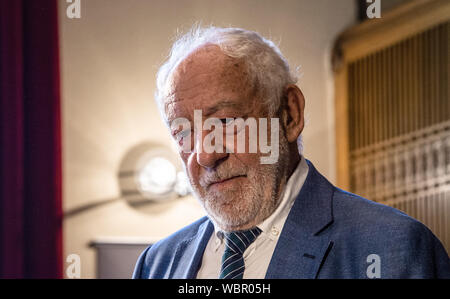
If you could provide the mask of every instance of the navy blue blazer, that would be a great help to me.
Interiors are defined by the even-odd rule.
[[[372,278],[375,272],[377,278],[450,278],[450,258],[440,242],[426,226],[398,210],[360,197],[337,188],[327,181],[308,160],[309,171],[304,184],[296,199],[283,228],[268,268],[265,278]],[[151,246],[142,253],[138,260],[132,278],[195,278],[202,261],[204,250],[214,230],[213,224],[206,216]]]

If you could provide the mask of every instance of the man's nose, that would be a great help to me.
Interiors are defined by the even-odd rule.
[[[205,147],[204,144],[205,137],[211,132],[203,130],[201,134],[199,132],[196,142],[195,147],[196,157],[197,163],[201,166],[205,168],[215,168],[228,157],[229,153],[226,152],[226,149],[223,144],[218,144],[214,149]],[[212,140],[212,144],[215,145],[216,140]]]

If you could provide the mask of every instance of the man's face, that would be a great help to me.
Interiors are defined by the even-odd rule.
[[[280,151],[278,163],[272,164],[260,164],[260,152],[254,153],[236,153],[218,152],[208,153],[200,149],[206,135],[211,132],[203,130],[194,131],[194,110],[201,110],[203,119],[214,117],[223,121],[225,130],[226,118],[241,118],[245,119],[252,117],[256,119],[269,117],[262,100],[257,98],[242,63],[223,54],[217,46],[205,46],[191,55],[180,64],[169,79],[170,93],[164,105],[166,117],[170,124],[175,118],[187,118],[191,123],[192,130],[190,134],[192,147],[190,152],[180,151],[180,155],[185,165],[186,171],[196,195],[211,218],[218,224],[220,228],[229,231],[246,229],[254,226],[269,216],[277,206],[279,196],[281,171],[286,168],[286,159],[287,143],[282,132],[280,132]],[[248,145],[249,133],[248,129],[245,136]],[[171,132],[173,136],[178,132]]]

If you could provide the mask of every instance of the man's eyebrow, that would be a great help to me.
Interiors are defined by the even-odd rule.
[[[204,116],[208,116],[215,113],[221,109],[229,107],[234,108],[241,108],[241,105],[237,103],[229,101],[223,101],[214,106],[210,107],[204,109],[203,114]]]

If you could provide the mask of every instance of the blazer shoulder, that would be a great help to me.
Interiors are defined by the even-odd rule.
[[[333,198],[333,210],[335,230],[335,236],[341,239],[345,239],[349,247],[358,248],[363,252],[379,253],[386,261],[386,266],[390,264],[390,268],[396,270],[391,273],[386,270],[386,277],[399,278],[450,278],[450,260],[445,249],[439,240],[426,225],[401,211],[383,204],[377,203],[351,193],[336,188]]]
[[[397,209],[384,204],[375,202],[349,192],[336,188],[333,197],[333,215],[336,222],[348,225],[357,225],[360,229],[374,233],[387,234],[396,232],[402,235],[420,235],[432,233],[426,226],[416,219]]]
[[[168,236],[168,237],[164,238],[153,245],[152,248],[173,248],[173,246],[185,240],[191,239],[191,238],[195,237],[200,227],[207,222],[210,221],[208,217],[204,216],[196,221],[184,227]]]
[[[147,278],[151,276],[162,276],[161,271],[168,268],[174,257],[178,246],[181,243],[190,240],[196,236],[200,227],[210,221],[206,216],[177,231],[155,243],[147,247],[141,254],[137,261],[133,275],[133,278]]]

